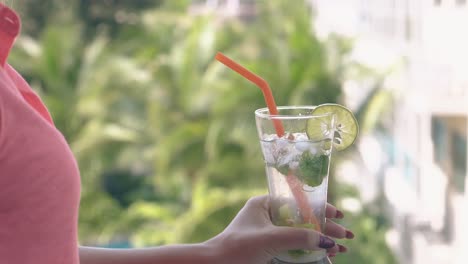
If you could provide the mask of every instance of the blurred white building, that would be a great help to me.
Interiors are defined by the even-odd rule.
[[[391,89],[394,97],[393,110],[388,127],[390,145],[379,144],[389,158],[379,177],[383,177],[382,187],[389,202],[389,209],[394,229],[388,235],[388,240],[398,257],[401,263],[425,264],[430,263],[459,264],[468,262],[468,207],[467,182],[468,52],[468,5],[466,0],[311,0],[316,12],[316,31],[324,37],[333,32],[347,35],[355,39],[354,58],[381,72],[391,69],[384,83],[384,89]],[[366,139],[361,141],[363,160],[375,158],[376,152],[371,150],[368,143],[372,135],[361,135]],[[350,97],[349,105],[359,104],[355,95]],[[378,183],[377,174],[368,176],[370,181]],[[368,192],[369,185],[365,185],[363,192]]]

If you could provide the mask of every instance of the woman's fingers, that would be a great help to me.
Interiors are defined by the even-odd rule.
[[[327,204],[326,209],[326,218],[333,218],[342,219],[344,216],[344,214],[334,206],[330,204]]]
[[[348,248],[342,245],[338,244],[337,245],[337,246],[332,249],[327,251],[327,255],[330,257],[334,257],[338,254],[336,253],[342,253],[347,252]]]
[[[309,229],[280,226],[275,226],[267,231],[268,236],[265,237],[267,243],[274,249],[279,252],[281,251],[301,248],[314,250],[321,249],[326,249],[328,256],[334,256],[339,253],[343,253],[347,251],[346,247],[337,243],[332,239],[337,238],[345,238],[350,231],[339,225],[331,221],[327,221],[325,235]]]
[[[308,249],[320,249],[320,248],[329,250],[338,251],[339,250],[338,246],[335,241],[328,237],[322,234],[312,230],[303,228],[296,228],[290,227],[278,226],[268,230],[267,243],[270,243],[272,247],[279,251],[295,249],[301,248]]]
[[[345,238],[350,239],[354,238],[354,234],[349,230],[348,230],[344,227],[330,220],[328,220],[326,221],[325,230],[325,234],[332,237],[340,239]]]
[[[326,227],[325,230],[327,231],[324,233],[333,237],[340,238],[354,239],[354,234],[349,230],[345,229],[343,226],[339,225],[332,221],[327,219]],[[344,216],[342,212],[332,205],[331,204],[327,204],[326,209],[326,218],[331,218],[342,219]]]

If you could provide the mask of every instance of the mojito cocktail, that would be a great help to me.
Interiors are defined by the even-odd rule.
[[[218,51],[215,58],[253,83],[262,91],[267,107],[255,111],[257,129],[259,134],[267,172],[271,205],[271,215],[273,223],[277,225],[310,228],[322,233],[325,225],[325,213],[328,182],[328,174],[332,149],[340,151],[346,149],[354,143],[358,133],[358,125],[353,113],[343,106],[336,104],[322,104],[316,107],[310,106],[287,106],[277,108],[272,92],[267,82],[259,76],[248,70]],[[319,264],[330,263],[324,250],[295,249],[282,253],[274,259],[272,263],[312,263]]]
[[[260,109],[255,112],[258,131],[267,173],[271,205],[271,215],[273,223],[277,225],[310,228],[322,232],[325,225],[325,210],[327,199],[328,176],[334,136],[334,113],[326,113],[318,115],[313,114],[315,107],[311,106],[302,106],[300,107],[278,107],[279,115],[270,115],[268,109]],[[284,252],[277,256],[277,263],[317,263],[326,257],[326,250],[317,250],[297,249]],[[279,137],[273,126],[273,119],[281,120],[285,130],[284,136]]]

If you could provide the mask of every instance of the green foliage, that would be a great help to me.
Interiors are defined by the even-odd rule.
[[[383,202],[383,197],[379,197],[375,202],[368,204],[363,204],[363,209],[357,212],[344,211],[346,217],[338,222],[354,231],[355,237],[353,240],[348,240],[341,242],[350,249],[346,254],[338,254],[332,262],[338,264],[343,263],[366,263],[389,264],[397,263],[397,260],[390,250],[386,243],[385,238],[386,233],[390,225],[388,221],[385,217]],[[348,185],[339,185],[338,190],[343,198],[350,198],[359,199],[359,195],[356,189]],[[340,202],[336,203],[339,207]]]
[[[344,225],[352,229],[357,236],[352,240],[342,243],[350,249],[346,254],[340,254],[334,258],[333,263],[337,264],[344,263],[364,263],[387,264],[397,263],[396,259],[391,253],[384,239],[387,228],[386,226],[379,226],[375,215],[365,211],[358,214],[353,214],[349,212],[345,212],[347,221],[345,221]]]
[[[256,8],[257,15],[251,19],[221,18],[214,16],[192,16],[187,14],[188,1],[68,1],[66,6],[55,0],[47,0],[39,10],[23,7],[22,12],[25,25],[40,25],[26,27],[26,34],[19,40],[10,60],[40,94],[50,109],[56,124],[68,140],[80,166],[82,181],[82,196],[79,224],[81,244],[105,244],[115,240],[128,239],[136,246],[203,241],[221,232],[250,196],[266,193],[265,173],[256,131],[253,111],[265,105],[260,90],[213,59],[217,50],[222,51],[265,78],[270,83],[278,105],[306,104],[310,105],[337,101],[341,94],[341,59],[348,49],[348,44],[335,39],[337,53],[330,59],[329,50],[316,38],[311,22],[312,14],[304,0],[293,5],[286,1],[258,1]],[[356,233],[365,233],[369,250],[356,243],[353,263],[380,263],[372,261],[359,261],[381,253],[382,244],[368,242],[382,236],[382,230],[374,230],[372,217],[354,216],[361,225]]]

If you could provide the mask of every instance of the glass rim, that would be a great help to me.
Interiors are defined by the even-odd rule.
[[[260,118],[267,119],[301,119],[322,118],[334,115],[333,114],[333,112],[317,115],[318,114],[289,115],[283,114],[273,115],[269,114],[269,109],[268,107],[265,107],[255,110],[255,116]],[[280,110],[312,110],[316,108],[318,106],[310,105],[305,105],[301,106],[278,106],[277,109]]]

